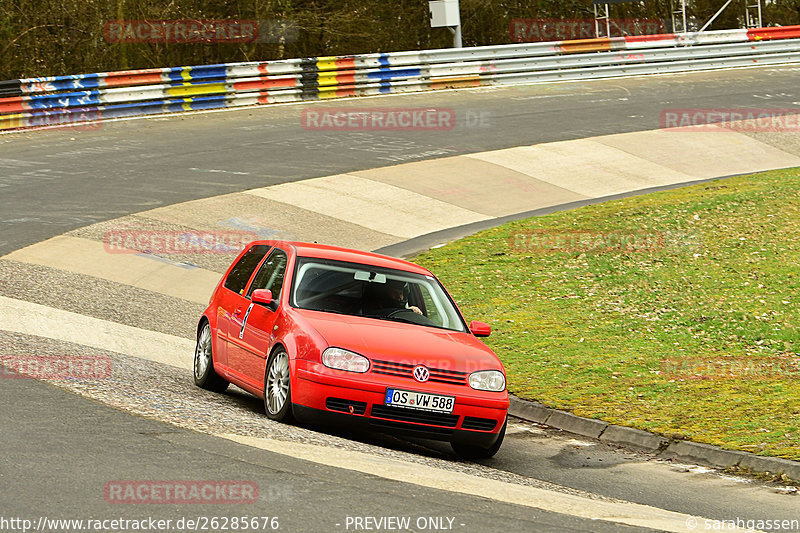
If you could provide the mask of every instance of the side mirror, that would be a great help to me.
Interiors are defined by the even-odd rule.
[[[277,307],[277,302],[273,298],[271,290],[259,289],[253,291],[251,298],[253,303],[265,306],[274,311]]]
[[[475,337],[489,337],[491,333],[491,326],[483,322],[477,321],[472,321],[470,324],[470,330]]]

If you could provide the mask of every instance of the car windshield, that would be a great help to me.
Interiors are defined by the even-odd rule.
[[[311,258],[298,258],[292,293],[292,305],[298,308],[354,316],[360,316],[374,319],[396,321],[457,331],[466,331],[463,320],[452,302],[435,277],[420,275],[403,271],[366,265]]]

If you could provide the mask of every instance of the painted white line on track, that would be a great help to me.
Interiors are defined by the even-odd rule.
[[[368,454],[350,450],[338,449],[332,454],[330,448],[310,444],[229,434],[220,434],[215,436],[260,449],[333,467],[356,471],[383,478],[430,488],[465,494],[591,520],[599,520],[671,532],[691,532],[697,530],[690,525],[696,522],[704,523],[702,518],[635,503],[600,500],[528,486],[513,484],[472,475]],[[725,531],[745,531],[740,528]]]
[[[0,296],[0,330],[42,337],[100,349],[185,369],[192,369],[195,343],[191,340],[108,321],[25,301]]]

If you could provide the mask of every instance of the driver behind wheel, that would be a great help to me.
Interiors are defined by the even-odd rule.
[[[387,316],[395,312],[402,310],[408,310],[421,315],[423,314],[420,308],[415,306],[408,306],[405,294],[406,283],[396,280],[387,280],[386,284],[377,285],[373,285],[369,288],[374,290],[374,306],[379,314]]]

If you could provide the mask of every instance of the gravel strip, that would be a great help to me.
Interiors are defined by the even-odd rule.
[[[61,270],[4,259],[0,259],[0,295],[135,327],[191,339],[195,338],[197,321],[204,310],[203,305],[114,282]]]
[[[747,121],[741,128],[733,130],[761,142],[788,153],[800,156],[800,133],[792,131],[758,131],[758,127],[751,121]],[[788,117],[780,120],[785,121],[792,120],[796,121],[796,117]]]
[[[377,456],[409,462],[516,484],[529,486],[606,501],[617,501],[605,497],[459,460],[419,445],[383,435],[325,431],[316,431],[309,428],[279,423],[268,419],[263,412],[263,401],[234,387],[224,394],[216,394],[195,387],[189,371],[113,353],[49,339],[0,331],[0,356],[19,355],[32,356],[103,356],[112,359],[112,371],[109,379],[87,380],[47,380],[50,384],[129,412],[192,430],[212,434],[227,433],[311,444],[366,453]]]

